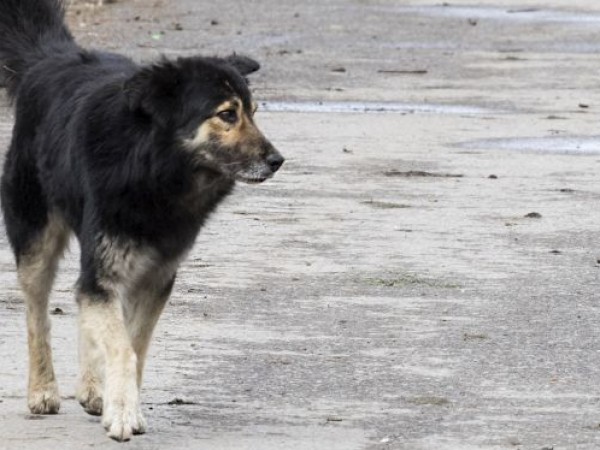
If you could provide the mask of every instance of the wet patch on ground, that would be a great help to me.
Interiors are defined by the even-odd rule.
[[[473,106],[450,104],[446,105],[440,104],[417,104],[394,102],[377,102],[339,101],[335,102],[331,101],[298,101],[292,102],[276,101],[260,102],[261,109],[267,112],[323,113],[388,113],[411,114],[459,114],[463,115],[478,114],[502,113],[502,111]]]
[[[457,144],[458,148],[484,150],[500,150],[522,152],[545,153],[570,154],[575,155],[596,155],[600,154],[600,136],[552,136],[548,137],[531,137],[509,138],[500,138],[484,139]]]

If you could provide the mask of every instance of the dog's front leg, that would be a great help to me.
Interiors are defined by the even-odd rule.
[[[146,424],[141,412],[137,382],[137,358],[125,324],[121,300],[116,288],[105,297],[99,298],[83,293],[79,294],[81,338],[99,349],[105,364],[102,423],[107,430],[108,436],[119,441],[125,441],[130,439],[132,435],[145,432]]]
[[[135,290],[130,297],[128,303],[124,308],[126,324],[137,359],[137,378],[138,388],[141,388],[145,361],[152,334],[165,305],[170,295],[175,279],[175,275],[172,275],[166,282],[162,280],[157,283],[149,283],[142,288]]]
[[[76,395],[77,399],[87,413],[96,416],[102,415],[103,409],[103,392],[105,361],[101,350],[95,341],[92,333],[88,332],[82,321],[80,314],[79,339],[79,349],[80,369],[81,373]]]

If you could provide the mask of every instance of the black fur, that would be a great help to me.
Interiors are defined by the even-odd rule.
[[[153,328],[174,284],[177,266],[211,212],[232,189],[235,180],[260,183],[275,174],[284,160],[257,128],[253,119],[254,107],[245,77],[260,67],[253,59],[235,55],[226,58],[194,57],[160,61],[143,67],[120,55],[82,49],[74,41],[63,22],[64,7],[61,0],[0,0],[0,78],[15,106],[15,124],[0,186],[2,208],[8,237],[15,254],[26,307],[30,359],[28,405],[33,414],[53,414],[59,411],[60,403],[50,349],[48,298],[59,257],[70,232],[76,234],[81,246],[81,271],[78,286],[82,369],[77,398],[89,414],[103,414],[102,422],[111,438],[124,441],[146,430],[140,407],[139,392],[145,356]]]
[[[81,290],[96,291],[98,276],[94,252],[98,235],[107,235],[114,239],[124,239],[152,247],[166,260],[177,257],[190,247],[206,218],[233,187],[234,177],[214,165],[202,164],[182,143],[201,123],[214,115],[214,108],[233,95],[241,99],[245,112],[252,108],[245,76],[259,68],[259,64],[247,57],[233,55],[227,58],[195,57],[165,60],[143,68],[119,55],[82,49],[74,41],[63,23],[64,6],[61,0],[0,0],[0,64],[9,94],[16,106],[16,121],[1,183],[1,199],[8,236],[18,261],[47,224],[49,213],[58,213],[79,238],[82,254]],[[262,159],[277,153],[265,139],[261,144]]]

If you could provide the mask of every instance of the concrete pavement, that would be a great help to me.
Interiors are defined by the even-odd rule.
[[[241,186],[210,221],[181,271],[172,299],[158,327],[149,360],[143,399],[150,432],[122,445],[107,440],[98,419],[84,414],[73,398],[77,372],[74,285],[78,254],[75,242],[65,262],[51,304],[65,313],[53,316],[54,352],[64,406],[58,416],[28,416],[25,397],[26,354],[23,306],[4,232],[0,236],[0,318],[0,449],[64,448],[323,449],[469,450],[474,449],[600,449],[600,349],[598,296],[600,199],[598,168],[600,164],[599,95],[600,4],[587,0],[451,2],[442,3],[339,0],[324,2],[226,1],[220,2],[123,0],[99,7],[78,3],[70,11],[69,21],[81,43],[124,52],[141,61],[166,55],[248,53],[263,62],[263,70],[252,79],[255,95],[263,104],[257,120],[288,159],[279,175],[262,186]],[[0,146],[7,147],[12,115],[4,101],[0,110]]]

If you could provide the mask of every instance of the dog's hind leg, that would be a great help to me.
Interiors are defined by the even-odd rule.
[[[18,256],[17,268],[19,281],[25,297],[28,335],[29,366],[28,405],[33,414],[56,414],[60,407],[60,399],[53,367],[50,337],[50,321],[48,309],[48,299],[55,275],[59,259],[67,243],[69,232],[61,219],[54,215],[50,215],[44,228],[30,243],[25,251]]]
[[[38,177],[33,155],[30,139],[19,134],[19,121],[17,120],[11,145],[6,157],[0,188],[1,197],[7,236],[16,257],[18,277],[25,299],[28,336],[29,362],[28,406],[33,414],[50,414],[59,412],[60,399],[54,374],[50,341],[50,321],[48,309],[48,299],[60,256],[68,240],[69,230],[58,213],[49,211]]]

